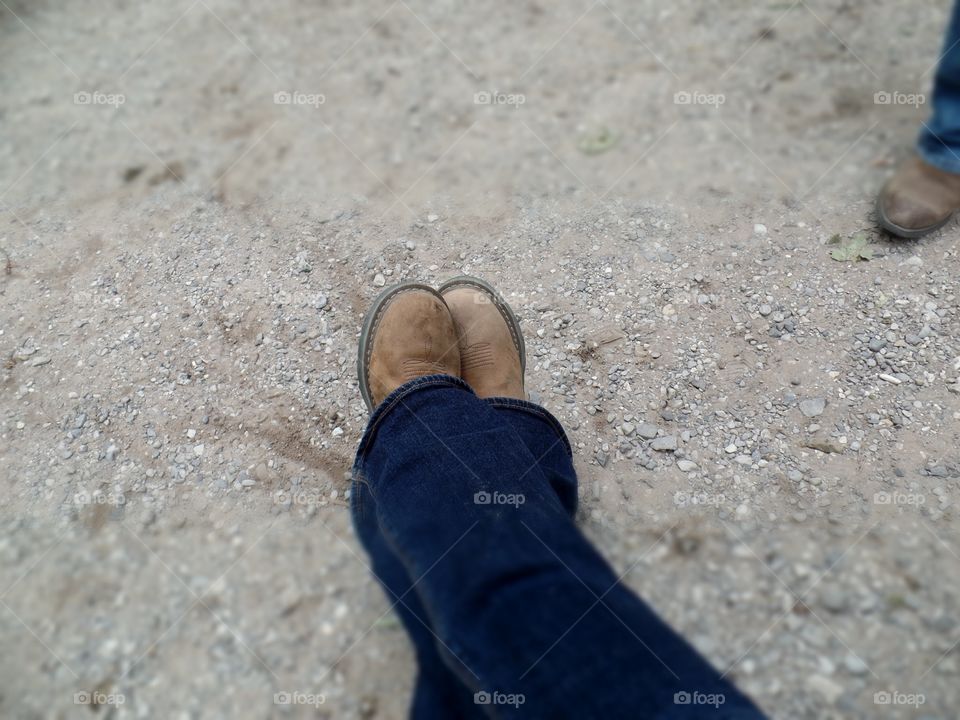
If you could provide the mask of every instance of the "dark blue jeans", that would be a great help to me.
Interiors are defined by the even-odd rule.
[[[942,57],[935,75],[933,95],[933,115],[923,128],[918,141],[918,152],[926,162],[947,172],[960,174],[960,2],[955,2],[947,31]]]
[[[577,484],[568,441],[559,423],[543,408],[517,399],[479,399],[461,379],[439,375],[415,379],[395,391],[374,412],[357,453],[351,506],[357,532],[372,561],[372,568],[414,644],[419,670],[410,716],[417,719],[496,718],[638,719],[643,718],[762,718],[761,712],[625,586],[574,524]]]

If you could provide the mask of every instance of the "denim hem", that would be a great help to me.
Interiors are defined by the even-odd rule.
[[[425,388],[442,386],[459,388],[473,394],[472,388],[460,378],[448,375],[436,374],[416,378],[400,386],[389,394],[376,408],[372,414],[357,449],[355,463],[356,467],[361,457],[372,440],[377,428],[389,412],[402,403],[405,398],[412,393]]]
[[[377,429],[387,414],[412,393],[425,388],[445,386],[462,389],[474,395],[473,389],[461,378],[439,374],[416,378],[402,385],[389,394],[377,407],[372,414],[356,451],[354,469],[358,466],[362,457],[373,438]],[[509,408],[532,414],[547,423],[565,447],[568,457],[573,457],[572,447],[562,425],[551,413],[541,406],[526,400],[508,397],[491,397],[482,400],[493,407]]]
[[[561,423],[547,410],[541,406],[526,400],[508,397],[491,397],[483,400],[494,407],[508,408],[526,412],[534,415],[547,423],[552,429],[559,439],[563,441],[568,457],[573,457],[572,447]]]
[[[928,164],[938,169],[951,174],[960,174],[960,151],[954,150],[947,145],[937,136],[925,131],[918,140],[916,150],[921,159]]]

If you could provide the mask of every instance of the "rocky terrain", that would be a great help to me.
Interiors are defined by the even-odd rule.
[[[891,2],[635,3],[481,6],[352,3],[67,3],[2,1],[0,9],[0,242],[0,644],[0,716],[19,718],[145,718],[404,718],[414,670],[412,654],[353,537],[348,510],[350,464],[367,415],[357,389],[354,361],[362,313],[382,286],[404,280],[439,282],[460,272],[481,275],[500,286],[526,331],[530,394],[562,420],[574,445],[581,482],[580,523],[628,582],[776,718],[952,718],[960,698],[960,549],[956,507],[960,469],[960,262],[957,223],[921,242],[893,242],[872,228],[872,196],[910,144],[929,107],[902,98],[926,92],[948,6],[923,9]]]

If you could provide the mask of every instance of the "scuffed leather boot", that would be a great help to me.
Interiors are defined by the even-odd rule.
[[[460,373],[460,357],[457,331],[451,314],[440,294],[430,286],[408,283],[385,290],[375,301],[365,319],[358,350],[358,377],[361,393],[369,409],[373,410],[394,390],[410,380],[427,375],[442,374],[458,377]]]
[[[877,202],[877,210],[881,225],[887,231],[899,237],[911,239],[921,237],[943,227],[960,207],[960,175],[944,172],[915,157],[902,165],[882,190]]]
[[[461,276],[444,283],[439,289],[456,322],[460,340],[461,378],[470,385],[479,398],[507,397],[526,399],[524,387],[525,347],[519,324],[509,306],[492,286],[477,278]]]

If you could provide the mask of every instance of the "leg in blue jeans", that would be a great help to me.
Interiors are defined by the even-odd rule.
[[[437,648],[438,643],[409,576],[396,554],[390,549],[373,513],[356,513],[357,504],[372,504],[372,498],[362,482],[354,486],[354,517],[358,533],[373,562],[373,569],[385,589],[390,602],[413,641],[419,669],[413,698],[411,716],[419,720],[447,718],[486,718],[482,705],[475,703],[474,692],[461,682],[444,663]],[[505,421],[511,425],[543,471],[566,512],[572,519],[577,507],[577,481],[570,462],[571,448],[558,423],[553,425],[555,432],[544,432],[541,422],[530,422],[529,404],[510,398],[493,398],[483,401],[499,411]],[[556,423],[551,416],[543,414],[547,423]]]
[[[412,711],[414,717],[649,718],[717,717],[760,718],[757,709],[624,585],[575,526],[576,480],[566,439],[558,423],[540,407],[515,399],[478,399],[463,381],[448,376],[426,376],[407,383],[392,393],[375,411],[358,451],[352,500],[354,520],[361,540],[373,560],[373,568],[396,607],[416,647],[420,673]]]
[[[918,152],[925,162],[946,172],[960,174],[960,2],[955,2],[947,32],[942,56],[935,77],[933,95],[933,115],[921,132],[918,142]]]

